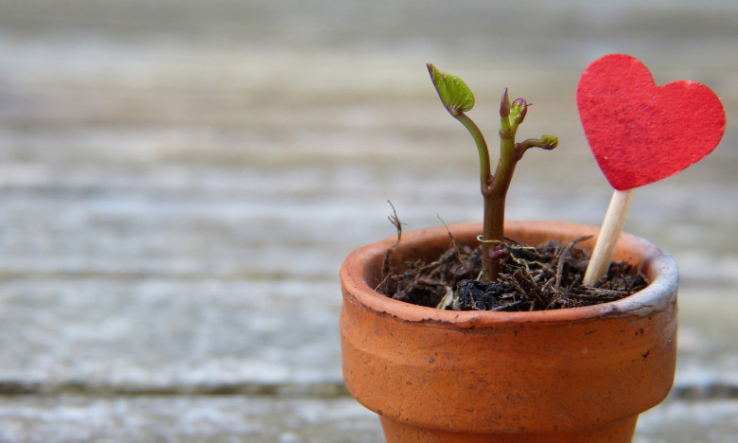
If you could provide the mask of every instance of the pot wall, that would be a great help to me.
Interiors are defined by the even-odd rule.
[[[353,251],[341,269],[344,302],[341,315],[341,332],[345,383],[355,399],[381,416],[389,441],[435,441],[425,432],[429,429],[449,434],[437,441],[531,441],[523,434],[549,434],[543,441],[576,441],[575,435],[584,431],[583,441],[630,441],[638,414],[661,402],[672,387],[676,358],[676,296],[678,275],[673,259],[658,248],[634,236],[623,235],[616,251],[616,259],[638,263],[653,282],[644,290],[618,302],[564,310],[519,313],[443,311],[397,302],[371,290],[380,280],[385,250],[396,242],[394,238]],[[596,228],[561,223],[521,222],[506,225],[506,235],[532,245],[555,239],[565,242],[582,235],[596,233]],[[400,260],[438,254],[449,246],[448,233],[444,227],[406,233],[394,257]],[[473,246],[481,229],[480,223],[450,226],[454,239]],[[480,434],[498,435],[497,439],[478,440]],[[605,432],[599,440],[592,439],[595,432]],[[453,433],[460,439],[448,440]]]

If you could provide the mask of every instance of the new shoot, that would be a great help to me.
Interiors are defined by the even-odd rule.
[[[492,172],[489,152],[484,136],[476,124],[465,114],[473,108],[475,102],[474,95],[464,81],[453,75],[440,71],[431,64],[427,64],[429,73],[443,105],[450,114],[465,126],[472,136],[479,152],[481,192],[484,200],[483,232],[479,239],[483,249],[483,271],[479,280],[492,282],[496,280],[501,270],[501,264],[508,252],[504,242],[505,200],[517,163],[528,149],[534,147],[551,150],[559,144],[556,136],[544,135],[540,138],[528,139],[516,143],[517,129],[524,119],[530,104],[523,97],[509,101],[507,88],[503,89],[500,107],[500,155],[494,172]]]

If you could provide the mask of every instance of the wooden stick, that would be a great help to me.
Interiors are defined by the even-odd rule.
[[[599,235],[591,258],[583,280],[583,285],[592,286],[601,278],[605,275],[609,267],[619,235],[622,231],[634,194],[634,189],[630,189],[623,191],[615,190],[612,197]]]

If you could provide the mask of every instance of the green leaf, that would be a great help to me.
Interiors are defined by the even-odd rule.
[[[453,75],[442,72],[429,63],[427,64],[430,75],[436,89],[443,104],[452,115],[456,115],[460,112],[467,112],[473,108],[475,101],[473,94],[463,80]]]

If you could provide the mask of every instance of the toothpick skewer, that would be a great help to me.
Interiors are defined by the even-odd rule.
[[[592,286],[601,278],[605,275],[609,267],[619,235],[622,231],[634,194],[634,189],[624,190],[625,191],[615,190],[612,197],[599,235],[591,258],[583,280],[583,285]]]

